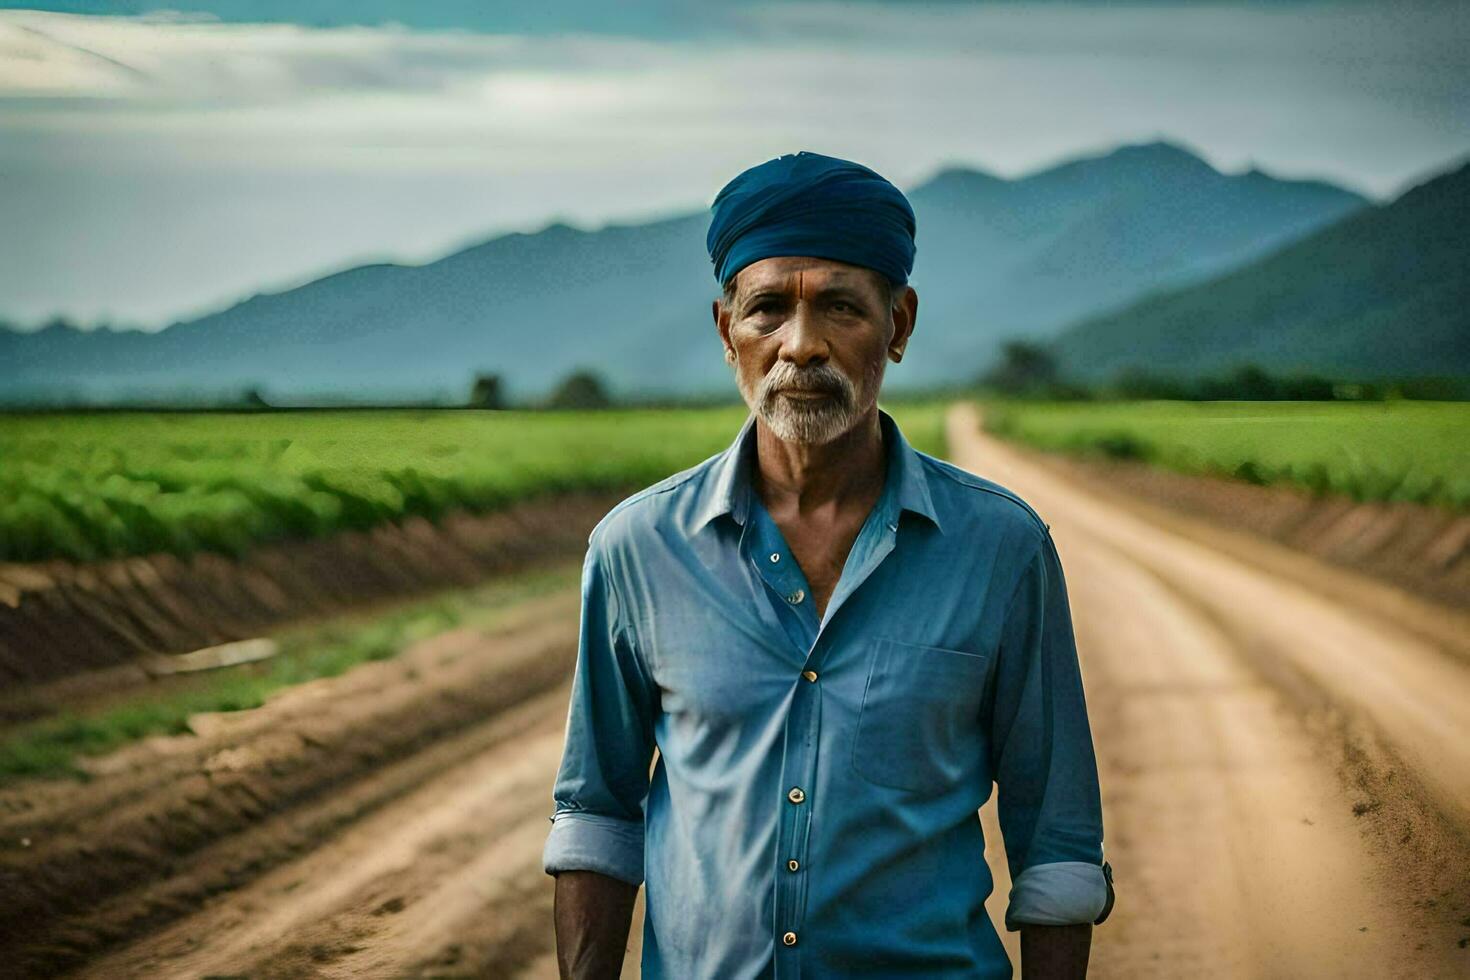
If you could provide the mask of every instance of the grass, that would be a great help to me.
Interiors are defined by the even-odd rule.
[[[1182,472],[1221,476],[1261,484],[1287,483],[1320,495],[1341,494],[1362,501],[1406,501],[1463,511],[1470,508],[1470,456],[1464,449],[1470,430],[1470,402],[1388,401],[1380,402],[1032,402],[986,401],[984,420],[986,430],[1046,450],[1134,459]]]
[[[189,718],[196,713],[247,710],[262,705],[273,692],[314,679],[337,676],[362,663],[390,658],[419,640],[458,627],[491,627],[515,604],[561,589],[576,588],[581,564],[575,563],[494,580],[474,590],[450,592],[408,603],[387,612],[347,615],[277,633],[278,654],[269,660],[172,679],[162,685],[142,687],[95,709],[80,709],[16,728],[0,737],[0,785],[25,777],[87,779],[86,771],[77,764],[78,756],[99,755],[150,735],[180,734],[190,731]]]
[[[746,415],[743,406],[693,409],[555,413],[425,410],[0,415],[0,560],[35,561],[57,558],[86,561],[158,552],[185,555],[204,550],[236,557],[262,543],[320,536],[419,516],[435,521],[451,510],[492,511],[529,498],[576,490],[615,490],[646,485],[724,449]],[[895,409],[906,420],[913,420],[921,449],[943,451],[936,403],[907,403]]]
[[[949,405],[949,401],[934,399],[884,401],[883,408],[892,415],[913,448],[934,456],[943,457],[947,454],[947,440],[945,434],[945,413]]]

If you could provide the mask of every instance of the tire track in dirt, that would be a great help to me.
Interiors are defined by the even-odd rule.
[[[571,591],[522,605],[494,630],[459,629],[427,639],[394,658],[283,691],[256,710],[195,717],[196,729],[208,734],[150,739],[108,757],[99,778],[89,784],[21,784],[0,796],[0,955],[24,973],[42,974],[77,965],[101,951],[194,911],[209,895],[241,885],[330,836],[487,745],[519,736],[492,724],[497,715],[566,680],[575,648],[577,594]]]
[[[1462,809],[1470,770],[1455,768],[1465,743],[1453,738],[1469,722],[1456,696],[1470,682],[1464,661],[1426,645],[1420,637],[1317,596],[1304,588],[1107,505],[978,429],[978,414],[962,406],[950,414],[950,453],[956,463],[1016,490],[1049,522],[1064,563],[1102,774],[1108,855],[1117,872],[1120,905],[1094,939],[1093,974],[1102,977],[1453,977],[1470,966],[1470,953],[1458,946],[1470,906]],[[990,913],[999,919],[1010,883],[1000,858]],[[988,834],[997,834],[993,813],[985,813]]]
[[[552,783],[562,747],[568,688],[564,685],[525,702],[491,724],[505,736],[322,843],[238,889],[219,896],[191,916],[84,967],[69,976],[101,980],[119,977],[184,978],[236,976],[262,980],[293,978],[556,978],[551,918],[554,883],[541,869],[541,850],[547,835]],[[623,976],[638,976],[641,917],[635,919]]]
[[[561,750],[568,690],[563,686],[527,701],[493,723],[505,736],[378,811],[350,825],[318,847],[213,902],[193,916],[78,971],[77,977],[195,977],[212,974],[258,977],[348,977],[475,976],[533,961],[549,944],[549,882],[540,867],[540,851],[547,832],[551,782]]]

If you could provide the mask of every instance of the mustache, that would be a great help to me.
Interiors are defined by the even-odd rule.
[[[852,382],[840,371],[826,363],[801,368],[788,361],[778,363],[762,381],[760,388],[760,398],[763,403],[769,403],[781,391],[790,390],[826,394],[837,397],[845,404],[851,403],[854,392]]]

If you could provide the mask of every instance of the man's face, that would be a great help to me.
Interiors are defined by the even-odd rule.
[[[806,257],[771,257],[753,263],[737,273],[735,299],[727,310],[717,300],[713,306],[716,323],[734,365],[738,387],[747,404],[782,441],[818,445],[835,440],[868,415],[875,405],[888,358],[898,362],[912,330],[918,301],[911,287],[901,287],[891,308],[884,279],[873,270],[832,260]]]

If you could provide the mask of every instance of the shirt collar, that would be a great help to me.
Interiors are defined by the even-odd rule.
[[[753,489],[750,478],[756,455],[755,415],[751,413],[746,419],[731,445],[716,459],[703,490],[703,501],[695,512],[693,530],[698,531],[716,518],[727,514],[742,526],[746,525]],[[889,485],[885,485],[884,496],[896,493],[896,507],[924,516],[942,531],[942,526],[931,496],[923,462],[904,436],[892,417],[880,409],[879,416],[887,450]]]

